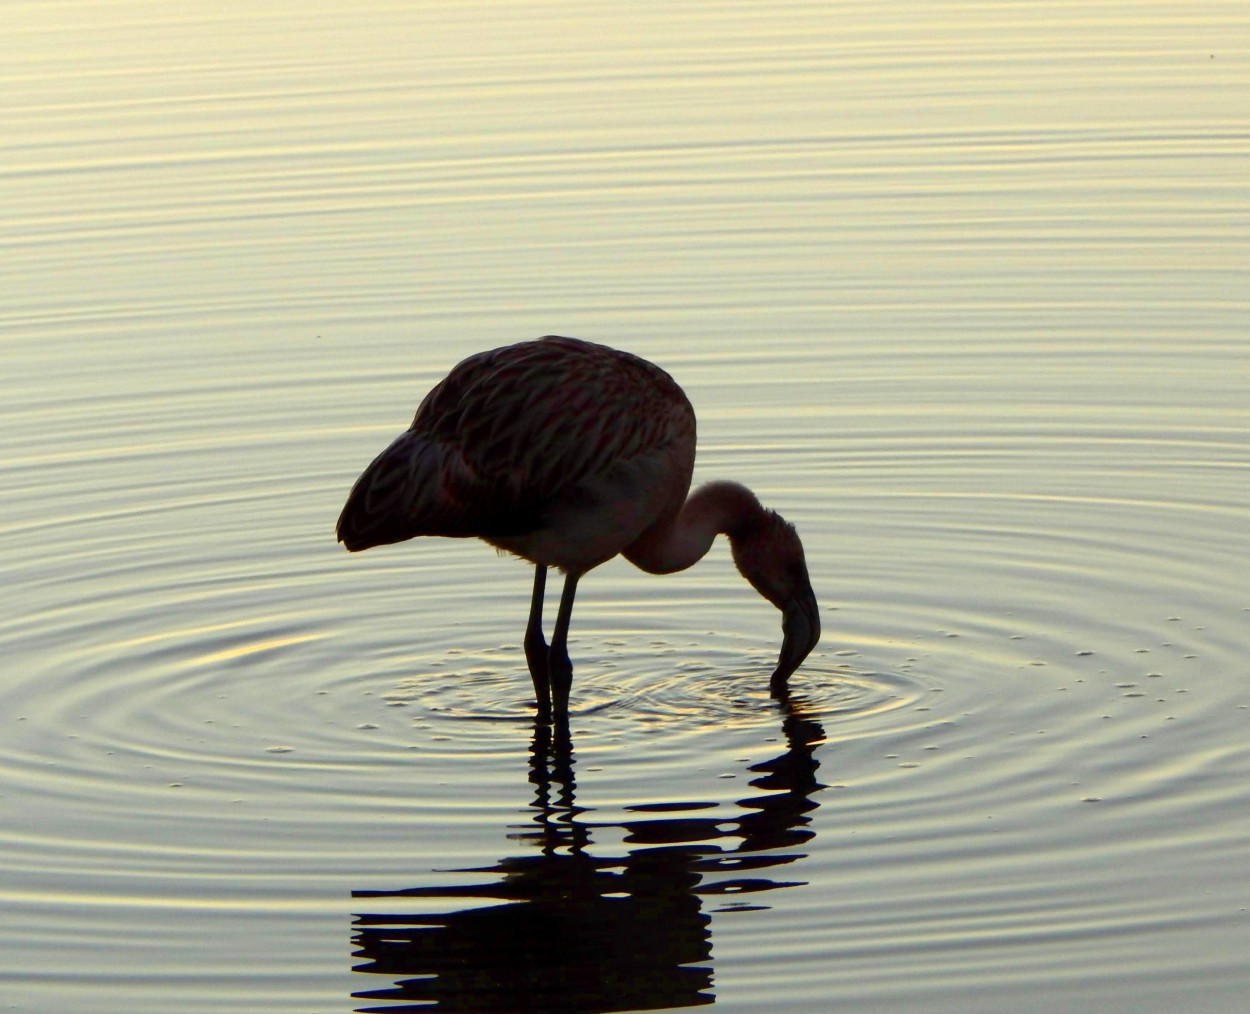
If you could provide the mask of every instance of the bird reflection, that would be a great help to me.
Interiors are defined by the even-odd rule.
[[[764,873],[804,858],[798,850],[813,834],[809,826],[814,794],[824,787],[816,778],[815,747],[825,738],[822,726],[791,699],[779,702],[787,748],[781,755],[750,767],[755,794],[737,802],[744,813],[728,819],[714,803],[643,804],[629,809],[639,816],[623,823],[597,823],[575,800],[574,756],[568,732],[539,721],[531,747],[532,821],[510,837],[533,847],[494,866],[453,871],[491,876],[476,885],[353,892],[355,898],[441,899],[437,910],[395,914],[360,914],[354,919],[357,971],[389,977],[394,985],[352,994],[375,1005],[356,1008],[362,1014],[392,1014],[419,1009],[480,1014],[605,1014],[612,1011],[660,1010],[713,1003],[710,915],[703,906],[715,897],[723,912],[765,907],[739,898],[803,883]],[[630,847],[622,856],[591,855],[594,833],[611,827]],[[472,905],[448,913],[446,900],[463,898]]]

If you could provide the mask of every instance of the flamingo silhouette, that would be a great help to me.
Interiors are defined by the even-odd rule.
[[[696,425],[693,409],[683,390],[664,370],[632,354],[573,338],[550,336],[472,355],[456,366],[420,403],[412,424],[367,467],[352,489],[337,523],[337,538],[352,552],[423,536],[476,537],[535,564],[535,577],[524,647],[541,718],[567,718],[572,671],[566,640],[577,586],[583,574],[619,554],[647,573],[665,574],[686,569],[704,557],[718,534],[727,534],[738,571],[783,614],[783,644],[769,684],[775,697],[784,695],[789,678],[820,640],[819,613],[797,531],[740,483],[709,482],[688,495],[695,457]],[[566,574],[550,647],[543,637],[542,616],[547,569],[554,566]]]

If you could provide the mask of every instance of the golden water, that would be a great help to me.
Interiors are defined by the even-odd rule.
[[[714,1004],[735,1011],[1234,1011],[1250,989],[1250,354],[1249,19],[1242,3],[784,4],[194,4],[9,3],[0,19],[0,397],[0,581],[7,603],[0,617],[0,996],[7,1010],[109,1013],[400,1010],[596,1011]],[[529,570],[474,543],[429,541],[347,556],[332,527],[350,482],[448,368],[471,351],[555,331],[614,344],[655,359],[686,387],[700,415],[699,478],[737,478],[800,526],[824,618],[825,640],[794,680],[796,707],[786,715],[765,694],[779,617],[737,577],[722,545],[694,571],[655,579],[614,561],[584,579],[574,617],[573,757],[559,756],[532,726],[521,646]]]

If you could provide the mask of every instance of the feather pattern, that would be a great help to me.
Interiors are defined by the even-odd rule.
[[[688,489],[694,459],[695,421],[692,407],[679,386],[661,368],[628,353],[576,339],[551,336],[469,356],[421,401],[410,428],[375,459],[356,483],[339,520],[338,534],[349,550],[357,550],[423,535],[477,536],[536,562],[583,570],[609,559],[656,521],[662,511],[679,507]],[[565,511],[599,509],[598,521],[570,539]],[[665,495],[639,501],[636,487],[640,476]],[[548,547],[542,531],[560,525],[564,549]]]

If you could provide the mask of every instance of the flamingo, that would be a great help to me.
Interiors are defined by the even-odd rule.
[[[746,486],[728,481],[709,482],[688,495],[695,457],[696,429],[694,410],[680,386],[663,369],[633,354],[574,338],[549,336],[472,355],[457,365],[420,403],[411,426],[376,457],[354,484],[337,523],[337,539],[353,552],[423,536],[475,537],[535,564],[535,574],[524,646],[540,719],[567,719],[572,668],[566,645],[574,597],[582,575],[619,554],[647,573],[663,574],[684,570],[704,557],[718,534],[727,534],[736,566],[749,583],[783,614],[783,643],[769,684],[774,697],[785,697],[788,680],[820,639],[819,612],[795,526],[764,507]],[[550,645],[543,639],[542,618],[547,572],[553,566],[566,575]]]

